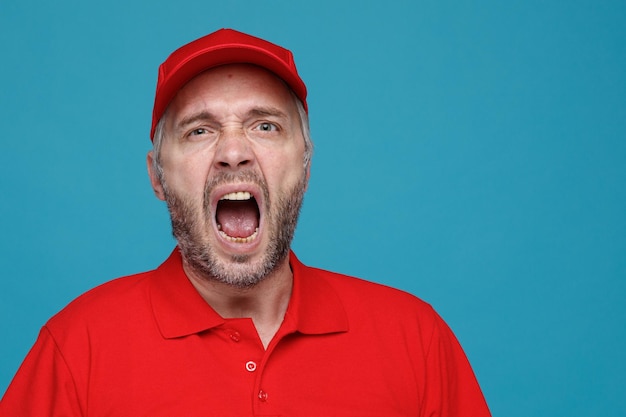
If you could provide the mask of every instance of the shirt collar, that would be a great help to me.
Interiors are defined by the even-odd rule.
[[[286,325],[288,320],[292,322],[294,329],[305,334],[322,334],[344,332],[348,330],[348,321],[346,312],[340,299],[328,280],[328,272],[305,266],[298,259],[292,251],[290,257],[290,265],[293,272],[294,280],[292,295],[285,319]]]
[[[168,338],[180,337],[201,332],[222,324],[226,321],[210,307],[193,286],[184,272],[182,265],[182,257],[177,247],[165,262],[154,271],[150,287],[150,298],[155,319],[163,337]]]
[[[181,255],[177,247],[165,262],[155,270],[151,280],[150,290],[150,299],[155,319],[163,337],[168,338],[181,337],[201,332],[221,325],[226,322],[201,296],[193,286],[183,270]],[[306,266],[299,261],[292,251],[289,256],[294,278],[293,290],[283,325],[283,332],[297,331],[304,334],[322,334],[348,331],[347,315],[339,298],[322,272]]]

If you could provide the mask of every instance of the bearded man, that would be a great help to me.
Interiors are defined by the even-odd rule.
[[[390,288],[303,265],[290,248],[310,173],[312,147],[308,125],[306,90],[289,51],[271,43],[227,28],[189,43],[176,51],[160,66],[151,129],[153,149],[147,156],[148,173],[156,196],[167,203],[178,248],[155,270],[114,280],[77,298],[46,324],[0,403],[0,416],[279,416],[489,416],[489,411],[467,359],[451,331],[430,306],[412,295]]]

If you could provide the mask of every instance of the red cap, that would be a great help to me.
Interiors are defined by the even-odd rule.
[[[227,64],[246,63],[258,65],[274,73],[286,83],[303,103],[304,107],[308,112],[306,100],[307,92],[305,84],[298,75],[292,53],[288,50],[264,40],[230,29],[221,29],[189,43],[174,51],[159,68],[150,137],[153,139],[156,126],[171,101],[180,89],[193,78],[208,69]]]

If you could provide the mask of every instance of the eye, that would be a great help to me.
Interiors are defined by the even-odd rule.
[[[208,133],[208,130],[204,128],[198,128],[193,130],[188,134],[191,136],[196,136],[206,134]]]
[[[182,140],[186,142],[197,143],[202,143],[214,140],[217,135],[216,129],[209,125],[199,125],[197,126],[191,126],[181,137]]]
[[[264,123],[260,123],[257,127],[257,129],[261,131],[268,132],[276,131],[279,129],[278,128],[275,124],[267,122],[262,122]]]

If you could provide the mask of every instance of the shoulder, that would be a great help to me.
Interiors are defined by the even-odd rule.
[[[323,279],[327,282],[337,291],[343,293],[347,296],[354,295],[356,299],[364,297],[369,298],[373,297],[382,303],[390,302],[395,303],[399,302],[412,304],[427,308],[431,308],[428,304],[414,295],[403,290],[379,283],[361,278],[340,273],[313,267],[305,266],[308,275],[313,275]]]
[[[348,314],[352,316],[356,315],[383,320],[390,319],[403,321],[419,319],[420,321],[434,322],[440,319],[431,305],[414,295],[402,290],[378,283],[347,275],[318,268],[300,265],[302,274],[306,279],[321,285],[328,286],[337,296]]]
[[[343,293],[348,296],[353,294],[359,298],[365,297],[368,298],[374,297],[380,303],[385,303],[389,302],[396,303],[406,303],[427,306],[428,304],[414,295],[403,290],[379,283],[361,278],[340,273],[328,271],[316,268],[309,268],[316,274],[322,277],[338,291]]]
[[[447,345],[452,340],[450,330],[431,305],[414,295],[396,288],[354,277],[317,268],[302,266],[299,271],[304,280],[308,281],[307,288],[319,305],[333,306],[333,312],[344,311],[349,330],[344,337],[352,338],[356,345],[386,352],[397,352],[398,346],[402,346],[415,357],[426,357],[433,347],[443,339]],[[326,310],[317,315],[323,318]],[[338,310],[337,305],[342,306]]]
[[[53,335],[58,336],[64,333],[80,331],[80,329],[94,328],[94,325],[106,325],[113,322],[119,325],[130,317],[134,317],[149,309],[149,280],[155,271],[150,271],[118,278],[102,284],[80,295],[55,315],[45,325]]]

